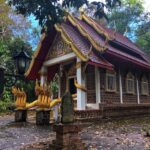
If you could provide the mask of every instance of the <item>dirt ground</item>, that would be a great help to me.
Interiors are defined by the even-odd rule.
[[[86,150],[150,150],[150,137],[145,136],[145,134],[150,128],[150,116],[137,116],[136,118],[120,119],[114,120],[106,119],[98,122],[86,124],[86,126],[83,125],[83,129],[80,135],[83,141],[86,145]],[[28,123],[14,123],[14,114],[10,114],[8,115],[4,115],[0,116],[0,150],[44,150],[48,149],[49,145],[55,137],[55,133],[52,130],[52,126],[42,126],[40,127],[35,125],[35,115],[29,115]]]

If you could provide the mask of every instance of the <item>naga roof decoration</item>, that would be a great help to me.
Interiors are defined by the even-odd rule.
[[[46,36],[43,35],[38,47],[34,55],[33,56],[32,61],[28,70],[25,75],[26,75],[27,79],[36,79],[34,78],[38,76],[38,73],[54,40],[57,34],[57,32],[60,33],[61,37],[65,43],[69,45],[74,53],[84,62],[87,62],[91,64],[97,65],[104,68],[111,69],[113,68],[113,65],[109,62],[111,62],[111,60],[107,60],[106,55],[109,55],[110,57],[114,57],[115,59],[120,58],[124,61],[132,62],[132,63],[142,67],[146,69],[150,69],[150,61],[149,57],[132,42],[126,37],[110,29],[103,26],[95,20],[89,17],[83,13],[82,12],[79,18],[73,16],[69,14],[66,15],[64,23],[59,24],[55,24],[55,29],[54,29]],[[105,54],[105,56],[103,55],[101,54]]]
[[[64,25],[61,25],[55,24],[55,27],[57,31],[61,33],[61,36],[66,43],[71,46],[72,49],[77,56],[83,61],[87,61],[88,59],[88,57],[79,50],[78,46],[75,45],[73,40],[71,39],[69,34],[67,32],[65,27],[66,27],[65,23]],[[69,26],[68,27],[69,29]]]
[[[104,28],[101,26],[94,20],[86,15],[82,12],[80,16],[80,19],[84,21],[91,26],[100,34],[104,35],[105,36],[107,40],[111,40],[115,39],[115,35],[116,33],[114,30],[113,33],[109,34],[109,32],[106,32]]]

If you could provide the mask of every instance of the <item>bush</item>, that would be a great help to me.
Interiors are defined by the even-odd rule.
[[[0,112],[6,112],[7,110],[7,103],[2,101],[0,103]]]
[[[11,90],[6,88],[4,88],[4,91],[1,99],[0,100],[0,112],[6,112],[10,110],[10,109],[14,107],[14,103],[13,98],[11,92]]]

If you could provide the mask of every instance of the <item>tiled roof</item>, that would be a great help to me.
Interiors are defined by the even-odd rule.
[[[89,64],[93,64],[102,68],[106,68],[107,69],[112,70],[114,66],[105,59],[104,57],[100,56],[99,57],[93,52],[89,55],[90,59]]]
[[[57,31],[57,32],[61,32],[62,39],[66,40],[65,42],[69,43],[76,55],[83,61],[88,61],[88,63],[93,64],[99,66],[103,68],[111,69],[114,67],[109,61],[111,60],[106,60],[106,58],[102,57],[101,53],[104,53],[112,55],[120,59],[121,58],[122,60],[131,62],[136,65],[140,66],[146,69],[150,69],[150,58],[140,49],[131,41],[126,37],[120,34],[115,32],[111,29],[105,27],[100,24],[95,20],[83,14],[80,17],[80,19],[72,16],[69,13],[68,15],[65,22],[61,24],[59,24],[59,28],[56,24],[55,29],[54,29],[46,36],[41,40],[37,49],[34,55],[33,56],[32,61],[28,70],[25,75],[27,79],[34,79],[38,77],[38,74],[41,67],[49,50]],[[115,46],[110,43],[113,43],[119,46]],[[97,53],[93,52],[97,50]]]
[[[135,64],[150,69],[150,58],[141,50],[132,42],[126,37],[118,33],[113,33],[115,32],[111,29],[107,28],[103,26],[93,19],[89,18],[89,21],[85,20],[84,18],[80,19],[74,17],[75,23],[71,23],[73,22],[69,19],[67,20],[70,24],[70,26],[74,27],[80,36],[82,35],[81,30],[78,29],[76,24],[79,24],[82,29],[95,41],[100,45],[103,46],[106,44],[107,46],[105,47],[107,47],[104,52],[107,53],[111,53],[126,60],[126,61],[130,61]],[[122,48],[127,49],[125,50],[124,50],[118,47],[119,48],[113,47],[114,46],[109,43],[106,43],[105,36],[106,34],[111,37],[112,39],[111,38],[111,42],[118,42],[116,43],[122,46]],[[101,34],[97,32],[98,29],[105,33],[105,34]],[[87,39],[88,42],[91,42],[87,38],[83,36],[83,37]],[[98,28],[97,30],[96,28],[95,30],[94,25]],[[132,53],[132,54],[128,52],[129,51],[133,52]],[[113,37],[114,34],[114,40],[112,37]],[[92,24],[93,22],[93,26]]]
[[[91,62],[95,63],[103,68],[107,68],[108,69],[113,68],[113,65],[103,58],[99,56],[100,57],[96,56],[97,55],[93,52],[90,52],[90,46],[91,46],[89,42],[82,36],[71,26],[67,24],[64,24],[63,22],[62,27],[64,30],[69,36],[72,41],[80,50],[84,55],[88,55],[89,57],[90,62]]]
[[[104,41],[100,35],[101,34],[99,34],[90,26],[81,20],[77,19],[76,18],[77,21],[86,31],[93,39],[103,46],[104,46]]]
[[[133,51],[135,51],[143,54],[144,52],[140,49],[130,40],[125,36],[117,32],[116,32],[112,29],[111,28],[107,28],[99,23],[95,20],[93,19],[94,22],[101,28],[110,35],[114,34],[114,31],[115,33],[115,37],[114,41],[115,41],[123,45],[124,46],[129,48]]]
[[[102,30],[106,32],[110,35],[114,34],[114,31],[115,33],[115,39],[112,41],[116,42],[116,43],[121,45],[131,51],[139,54],[144,59],[149,63],[150,63],[150,59],[149,56],[148,56],[143,52],[145,51],[143,51],[138,47],[137,47],[135,43],[134,43],[129,39],[125,36],[117,32],[116,32],[112,29],[111,28],[107,28],[96,21],[97,20],[92,19]]]
[[[68,36],[69,36],[72,41],[77,47],[80,51],[81,49],[81,51],[84,55],[88,55],[88,54],[90,47],[90,43],[88,43],[86,39],[82,36],[71,26],[67,24],[64,23],[61,25],[64,30]]]
[[[137,58],[131,55],[118,50],[118,49],[115,48],[109,45],[108,50],[109,51],[105,52],[119,57],[123,59],[127,59],[126,60],[136,64],[143,67],[148,68],[150,69],[150,64],[143,60]]]

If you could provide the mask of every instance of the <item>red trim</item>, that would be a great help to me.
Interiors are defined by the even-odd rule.
[[[137,60],[132,60],[132,58],[129,58],[127,57],[116,53],[108,50],[108,51],[105,52],[108,54],[110,54],[118,57],[131,62],[134,64],[136,64],[143,67],[144,68],[150,69],[150,66],[146,63],[142,64],[142,60],[141,62],[135,61]],[[147,66],[146,67],[146,65],[147,65]]]
[[[48,71],[47,76],[48,81],[51,81],[57,72],[58,72],[59,68],[59,64],[56,64],[56,65],[48,67]]]
[[[129,46],[122,43],[116,40],[113,40],[115,41],[111,41],[114,42],[116,44],[121,45],[119,46],[125,47],[125,48],[130,50],[137,54],[139,54],[141,57],[143,54],[143,52],[134,48],[129,47]]]
[[[88,64],[92,65],[103,68],[110,70],[113,70],[114,68],[115,67],[111,66],[104,65],[90,61],[88,61]]]
[[[36,80],[34,79],[39,78],[39,74],[38,74],[41,67],[44,61],[46,56],[48,53],[50,47],[53,41],[56,34],[56,30],[54,29],[52,29],[46,36],[42,42],[42,44],[41,49],[40,49],[38,54],[36,58],[35,57],[33,65],[29,73],[26,77],[26,79],[31,80]]]

